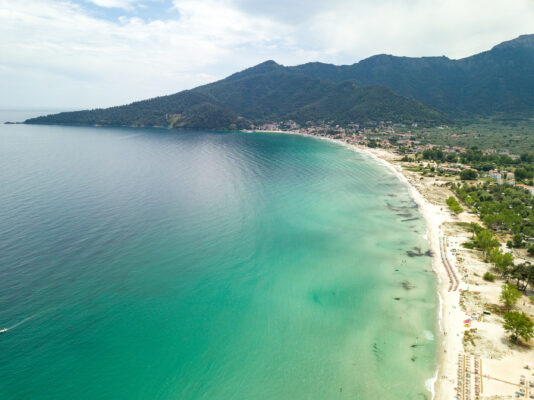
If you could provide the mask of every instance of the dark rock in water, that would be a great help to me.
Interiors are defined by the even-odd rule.
[[[408,212],[406,213],[397,213],[397,216],[405,218],[411,218],[412,216],[412,214]]]
[[[416,358],[415,356],[412,356],[411,361],[414,362],[415,362]]]
[[[373,343],[373,352],[378,362],[379,360],[379,362],[383,361],[383,358],[377,345],[377,343]]]
[[[414,218],[409,218],[401,220],[401,222],[409,222],[419,220],[419,217],[412,217]]]
[[[420,254],[419,254],[411,250],[407,250],[409,251],[406,251],[407,256],[412,258],[414,257],[418,257],[422,255]]]
[[[395,297],[394,300],[398,300],[397,301],[401,299],[400,297]]]
[[[395,272],[399,272],[399,269],[395,269]]]
[[[410,281],[406,280],[404,280],[401,284],[404,289],[406,290],[410,290],[414,288],[415,288],[415,284],[414,286]]]
[[[401,210],[397,208],[392,205],[388,202],[386,202],[388,209],[395,212],[399,212]]]
[[[410,257],[418,257],[425,256],[432,257],[433,255],[432,251],[431,250],[427,250],[424,254],[419,247],[415,247],[411,250],[406,251],[406,254]]]

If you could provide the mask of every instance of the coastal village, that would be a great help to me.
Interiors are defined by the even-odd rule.
[[[409,128],[418,128],[417,122],[408,126],[399,123],[395,124],[390,121],[380,121],[372,127],[363,127],[356,123],[350,123],[342,126],[333,122],[324,122],[318,125],[310,122],[303,127],[293,120],[271,123],[254,126],[250,131],[267,132],[283,132],[329,138],[352,145],[383,149],[398,154],[405,156],[418,154],[428,150],[439,148],[444,154],[462,154],[468,151],[467,147],[457,146],[443,146],[431,143],[418,137]],[[495,170],[485,171],[484,176],[493,179],[500,184],[506,183],[524,188],[534,195],[534,186],[515,182],[513,169]],[[506,156],[513,160],[519,159],[520,155],[511,153],[507,148],[498,149],[489,148],[480,151],[485,155],[493,155]],[[456,173],[469,167],[457,162],[443,163],[442,168],[445,172]],[[444,129],[449,128],[444,126],[436,129]],[[457,136],[453,132],[452,137]]]
[[[515,190],[528,196],[534,195],[534,187],[523,177],[516,179],[514,166],[509,166],[474,172],[471,177],[461,171],[473,171],[473,167],[459,162],[439,162],[423,156],[426,152],[438,149],[445,154],[462,154],[470,150],[462,147],[444,147],[413,139],[413,134],[396,132],[396,125],[381,123],[371,129],[352,124],[345,127],[329,124],[318,126],[300,127],[294,120],[254,127],[254,131],[282,132],[303,135],[309,135],[336,142],[365,153],[388,166],[408,187],[426,221],[434,269],[439,281],[440,311],[439,325],[441,333],[438,358],[439,367],[434,385],[435,399],[458,399],[465,400],[488,399],[534,399],[534,342],[532,328],[534,317],[534,239],[527,228],[520,234],[485,226],[489,219],[483,216],[464,194],[463,188],[495,187],[497,191]],[[501,155],[517,161],[521,157],[504,149],[483,151],[484,155]],[[490,249],[473,244],[479,236],[487,236],[492,244]],[[510,321],[511,316],[524,318],[524,325],[514,330]],[[530,226],[533,221],[525,219],[524,224]]]

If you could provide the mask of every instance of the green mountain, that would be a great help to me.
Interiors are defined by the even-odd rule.
[[[417,101],[399,95],[384,87],[360,87],[352,82],[340,84],[312,78],[271,61],[261,64],[230,76],[226,79],[191,90],[117,107],[55,114],[26,120],[31,124],[61,124],[117,126],[160,126],[178,128],[225,129],[237,129],[246,128],[254,124],[292,119],[300,123],[330,121],[338,123],[354,122],[363,124],[376,121],[415,122],[432,125],[449,121],[444,115]]]
[[[341,123],[355,122],[364,124],[373,121],[418,122],[432,125],[448,121],[444,115],[414,100],[400,96],[388,88],[375,86],[361,87],[352,82],[346,82],[339,84],[311,78],[271,61],[267,61],[259,65],[233,75],[221,81],[197,88],[196,90],[215,98],[237,113],[256,123],[291,119],[300,123],[330,121]]]
[[[311,63],[288,68],[312,78],[334,82],[353,81],[362,86],[381,85],[388,87],[400,94],[427,104],[451,116],[486,116],[501,113],[512,115],[531,116],[534,111],[534,35],[523,35],[513,40],[502,43],[485,52],[458,60],[452,60],[446,57],[428,57],[416,58],[381,55],[374,56],[352,65],[338,66],[319,63]]]
[[[162,127],[218,129],[233,129],[247,127],[248,123],[212,97],[193,91],[184,91],[172,95],[159,97],[122,106],[100,109],[60,113],[29,119],[24,123],[35,124],[97,125],[108,126],[147,126]]]
[[[393,121],[407,123],[419,122],[428,125],[434,125],[448,121],[444,115],[412,99],[406,98],[395,93],[391,89],[381,86],[358,87],[354,82],[342,82],[330,90],[325,96],[298,109],[288,115],[289,118],[301,123],[311,120],[331,120],[344,124],[356,121],[364,124],[375,121]]]
[[[450,117],[474,117],[501,114],[509,116],[531,116],[534,111],[534,35],[525,35],[496,46],[489,51],[459,60],[452,60],[446,57],[430,57],[414,58],[377,55],[352,65],[338,66],[320,63],[310,63],[293,67],[285,67],[272,61],[268,61],[230,76],[224,79],[198,88],[117,107],[56,114],[30,119],[25,123],[40,124],[64,124],[125,126],[157,126],[179,128],[225,129],[242,129],[254,124],[292,119],[300,123],[329,121],[341,124],[351,122],[365,124],[370,122],[387,121],[433,125],[450,122]]]

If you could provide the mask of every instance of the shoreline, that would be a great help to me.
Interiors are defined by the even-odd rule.
[[[446,198],[458,196],[450,189],[450,183],[457,182],[457,178],[431,174],[426,176],[405,167],[412,164],[401,164],[399,155],[381,148],[371,148],[328,137],[296,132],[275,131],[265,133],[276,133],[305,136],[332,142],[369,157],[385,167],[407,186],[409,193],[425,221],[427,230],[426,235],[432,255],[432,268],[436,276],[436,294],[439,306],[437,314],[436,337],[437,342],[436,367],[433,376],[425,381],[425,386],[435,400],[447,400],[455,398],[465,400],[475,398],[496,400],[513,398],[520,391],[526,375],[529,382],[534,383],[532,368],[534,357],[534,340],[521,344],[513,343],[503,326],[504,321],[500,297],[503,284],[508,283],[497,275],[494,282],[483,279],[484,273],[495,270],[479,250],[466,248],[463,244],[472,241],[472,234],[460,224],[483,224],[478,215],[468,209],[457,215],[451,212],[446,203]],[[534,318],[534,303],[523,297],[514,308]],[[534,389],[530,389],[530,395],[534,394]],[[472,398],[471,391],[477,396]],[[505,246],[501,239],[501,247]]]
[[[426,228],[426,238],[429,243],[429,247],[432,252],[432,267],[437,279],[436,285],[437,291],[438,313],[436,323],[438,329],[437,342],[436,369],[432,377],[425,381],[425,386],[431,393],[431,398],[437,400],[453,398],[455,392],[441,383],[437,376],[454,376],[456,365],[455,354],[462,350],[460,334],[462,333],[461,327],[454,329],[453,320],[446,316],[458,314],[452,312],[459,300],[459,292],[448,292],[448,285],[449,278],[444,264],[441,258],[440,246],[441,224],[446,221],[449,213],[438,206],[431,203],[422,195],[400,166],[394,165],[389,158],[393,155],[384,149],[373,149],[362,146],[347,143],[336,139],[302,133],[282,131],[253,131],[259,133],[274,133],[294,135],[309,137],[327,141],[343,146],[350,150],[366,155],[385,167],[397,177],[408,189],[410,195],[417,205],[419,211],[425,220]]]

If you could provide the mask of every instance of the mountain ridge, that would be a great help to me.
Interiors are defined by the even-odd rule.
[[[534,34],[521,36],[494,46],[490,50],[456,60],[444,56],[428,57],[406,57],[383,54],[375,55],[350,65],[337,66],[323,63],[311,63],[289,67],[316,79],[323,79],[335,82],[350,80],[364,86],[373,85],[382,85],[390,88],[401,95],[415,99],[453,117],[478,116],[486,116],[501,112],[519,115],[531,115],[534,111]]]
[[[173,94],[110,108],[56,114],[30,119],[24,123],[95,125],[161,126],[173,128],[243,129],[256,124],[291,119],[301,123],[315,123],[323,121],[365,123],[387,121],[407,123],[414,122],[430,125],[448,123],[455,118],[488,116],[498,114],[517,116],[530,116],[534,114],[534,35],[522,35],[517,38],[493,46],[490,50],[456,60],[444,56],[432,57],[402,57],[385,54],[375,55],[350,65],[337,65],[315,62],[287,67],[270,60],[238,72],[218,81]]]

